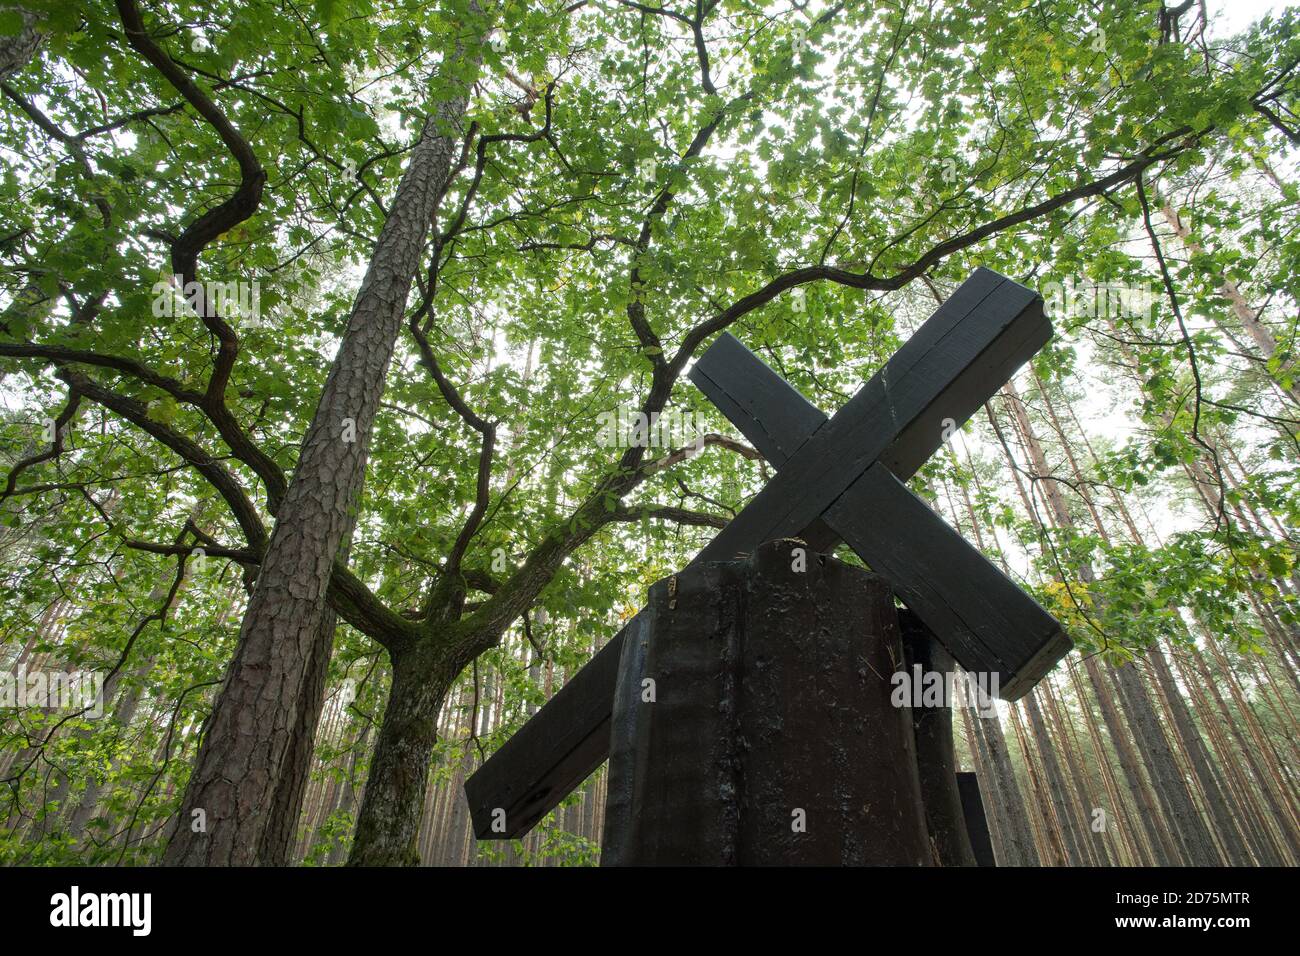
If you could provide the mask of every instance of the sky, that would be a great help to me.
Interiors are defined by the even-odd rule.
[[[1270,0],[1209,0],[1207,7],[1211,15],[1212,31],[1216,37],[1238,32],[1267,13],[1285,8],[1289,4]]]

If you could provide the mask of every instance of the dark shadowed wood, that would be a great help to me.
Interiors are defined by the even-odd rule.
[[[756,497],[703,549],[696,560],[728,560],[753,549],[751,542],[794,536],[816,521],[845,490],[889,448],[907,461],[924,441],[922,433],[931,428],[935,447],[941,439],[941,419],[948,416],[941,399],[946,388],[987,352],[997,353],[988,366],[996,369],[1006,361],[1005,355],[1033,338],[1034,327],[1045,326],[1040,299],[1031,291],[982,269],[951,296],[907,343],[826,424],[819,428]],[[1006,380],[987,384],[990,396]],[[940,328],[940,336],[920,335]]]
[[[827,514],[827,521],[868,565],[891,580],[903,601],[928,625],[967,671],[999,674],[1001,698],[1015,700],[1031,688],[1072,646],[1057,621],[880,464],[869,469]],[[870,514],[864,511],[859,502],[872,502]]]
[[[849,546],[873,549],[875,538],[853,508],[866,473],[877,460],[908,476],[941,444],[944,418],[965,421],[1051,334],[1036,294],[988,270],[978,269],[831,421],[726,333],[695,364],[691,377],[779,470],[777,477],[694,560],[727,559],[752,552],[763,541],[799,535],[815,550],[828,549],[845,529],[829,527],[822,513],[834,511],[853,537]],[[617,660],[623,652],[626,627],[466,783],[479,838],[522,835],[596,767],[608,752],[607,731],[615,695]],[[1069,648],[1054,636],[1026,660],[1020,638],[1001,640],[996,636],[1002,617],[981,618],[983,604],[959,619],[932,609],[949,596],[947,584],[934,589],[916,588],[917,609],[967,669],[1003,672],[1002,694],[1022,692]],[[945,543],[941,551],[965,557],[964,540],[931,514],[930,540]],[[920,561],[914,556],[893,558],[892,573],[907,575]],[[498,807],[507,810],[506,833],[490,832],[491,812]],[[1031,609],[1011,613],[1011,618],[1035,621],[1031,634],[1042,636]],[[866,562],[888,576],[885,559],[859,552]],[[1008,601],[1032,601],[1012,585]],[[1011,583],[981,575],[997,589]]]
[[[809,437],[827,421],[827,417],[797,390],[772,370],[731,334],[724,332],[693,365],[687,376],[732,423],[747,422],[741,432],[774,468],[780,469]]]
[[[993,849],[985,811],[976,774],[972,772],[959,772],[957,776],[957,784],[961,797],[967,832],[969,834],[977,865],[983,867],[997,866]]]
[[[924,865],[930,862],[909,709],[892,707],[890,675],[903,655],[889,584],[879,577],[830,558],[809,555],[805,570],[794,570],[790,540],[766,543],[744,561],[697,564],[651,588],[642,635],[627,642],[611,741],[610,796],[602,865]],[[642,697],[645,679],[654,680],[654,702]]]
[[[976,860],[966,829],[961,798],[957,785],[951,701],[942,706],[911,708],[922,799],[931,848],[936,864],[943,866],[976,866]],[[955,669],[954,661],[928,628],[911,611],[904,609],[898,613],[908,673],[917,665],[925,672],[948,674]]]
[[[635,625],[640,614],[631,621],[478,769],[464,784],[475,835],[480,839],[513,839],[524,835],[608,757],[609,724],[614,686],[625,634]],[[505,831],[492,832],[493,812],[499,808],[505,811]]]
[[[893,473],[881,464],[871,466],[824,513],[821,522],[840,536],[867,564],[893,581],[901,597],[942,640],[965,669],[999,674],[1001,696],[1011,701],[1021,696],[1072,647],[1055,619],[893,477],[907,477],[941,444],[945,417],[962,424],[1043,342],[1051,331],[1035,299],[997,336],[991,346],[955,378],[954,389],[915,420],[907,422],[883,454],[899,470]],[[780,471],[786,466],[785,451],[792,448],[804,454],[830,430],[826,419],[800,394],[736,340],[724,335],[694,366],[690,377],[756,447],[766,447],[770,462]],[[896,423],[896,406],[888,406],[875,427],[886,431]],[[792,423],[807,428],[804,444],[781,430]],[[771,440],[774,433],[783,434],[780,442]]]

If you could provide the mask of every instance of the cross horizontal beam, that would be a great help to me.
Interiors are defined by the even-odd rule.
[[[1056,620],[902,484],[942,442],[943,430],[936,421],[933,428],[912,426],[821,515],[824,528],[845,541],[870,567],[890,580],[896,591],[968,671],[999,674],[1000,696],[1013,701],[1029,690],[1073,646]],[[691,378],[778,471],[790,460],[806,454],[814,436],[822,434],[829,421],[797,391],[735,339],[725,333],[692,368]],[[1041,347],[1051,328],[1042,316],[1023,322],[1018,344],[1007,346],[994,364],[1017,366]],[[979,393],[972,389],[956,395],[960,381],[937,402],[939,418],[966,419],[972,410],[961,405]],[[773,442],[770,422],[778,420],[784,443]],[[818,548],[825,550],[834,540],[824,534]],[[799,427],[807,437],[801,445],[793,440]],[[894,473],[883,461],[891,461],[901,474]]]
[[[765,540],[796,535],[821,526],[821,520],[856,483],[869,483],[860,493],[899,496],[882,477],[909,477],[938,445],[945,417],[960,423],[988,399],[1051,334],[1036,294],[986,269],[979,269],[954,293],[863,388],[830,421],[778,378],[768,384],[771,396],[785,398],[786,409],[774,400],[761,422],[762,436],[749,436],[769,460],[791,463],[691,562],[729,558],[752,551]],[[618,661],[628,634],[638,626],[638,614],[465,783],[475,834],[483,840],[522,836],[606,758]],[[853,526],[854,515],[836,513],[840,526],[867,541],[872,530]],[[734,404],[763,400],[747,389],[723,389]],[[713,346],[724,351],[731,346],[726,336]],[[917,504],[937,523],[944,524],[918,500]],[[727,414],[726,397],[719,396],[719,407]],[[504,825],[493,827],[504,812]]]
[[[797,535],[823,515],[854,480],[878,461],[905,480],[941,445],[945,418],[962,423],[1050,338],[1051,326],[1043,314],[1041,299],[1034,292],[986,269],[980,269],[946,300],[932,316],[834,416],[808,435],[774,478],[699,554],[695,560],[729,560],[765,541]],[[698,384],[728,372],[739,387],[723,387],[733,396],[741,393],[757,361],[733,338],[725,336],[696,363],[707,371],[690,375]],[[792,400],[795,390],[783,382],[785,399]]]

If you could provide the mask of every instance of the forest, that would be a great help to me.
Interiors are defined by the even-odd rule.
[[[952,709],[957,769],[977,774],[998,866],[1297,866],[1300,854],[1300,6],[1208,0],[648,0],[0,0],[0,818],[0,862],[8,866],[598,866],[609,773],[601,767],[521,840],[478,841],[472,831],[464,783],[757,493],[776,468],[686,378],[695,360],[728,331],[822,410],[839,409],[978,266],[1040,292],[1054,337],[912,477],[908,487],[1064,625],[1075,649],[1019,701]]]

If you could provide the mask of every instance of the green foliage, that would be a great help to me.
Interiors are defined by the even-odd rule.
[[[430,345],[444,374],[478,416],[499,425],[488,508],[463,564],[504,582],[574,528],[584,500],[618,475],[623,450],[599,444],[599,413],[643,406],[656,373],[700,324],[798,268],[839,270],[741,311],[730,329],[824,410],[837,409],[976,264],[1037,284],[1067,276],[1153,286],[1161,302],[1145,317],[1059,316],[1056,340],[1033,363],[1044,390],[1070,400],[1099,380],[1129,398],[1124,435],[1047,439],[1054,464],[1070,444],[1096,497],[1115,492],[1132,506],[1188,499],[1161,542],[1097,533],[1075,488],[1066,491],[1079,522],[1066,528],[1024,509],[996,438],[981,417],[965,429],[976,455],[926,466],[918,483],[936,498],[943,481],[968,492],[989,553],[1008,562],[1087,646],[1131,655],[1162,637],[1185,642],[1191,620],[1248,654],[1265,646],[1252,597],[1293,623],[1297,496],[1295,423],[1297,263],[1296,184],[1260,188],[1261,162],[1289,171],[1282,132],[1255,104],[1263,90],[1294,107],[1300,39],[1294,10],[1212,43],[1162,42],[1158,1],[854,5],[780,8],[738,0],[706,5],[707,82],[688,25],[623,4],[506,0],[479,14],[469,1],[327,0],[307,5],[209,0],[150,5],[143,16],[152,36],[241,133],[268,176],[257,211],[205,247],[200,281],[257,284],[261,322],[238,321],[239,355],[219,400],[276,467],[291,472],[372,247],[424,118],[458,80],[449,53],[496,17],[464,128],[466,165],[441,202],[432,240],[419,254]],[[219,361],[218,341],[194,313],[159,314],[157,284],[171,273],[169,239],[229,198],[240,172],[216,129],[125,41],[115,6],[103,0],[28,0],[46,35],[35,62],[11,76],[0,116],[0,341],[5,405],[0,450],[9,466],[48,447],[41,428],[65,407],[69,365],[148,411],[141,422],[84,398],[58,457],[11,473],[17,493],[0,502],[0,662],[31,653],[51,666],[122,671],[118,694],[139,696],[134,720],[71,721],[28,757],[59,715],[5,714],[0,751],[12,756],[11,817],[44,834],[30,843],[15,829],[0,837],[0,862],[148,862],[183,789],[203,718],[235,645],[246,580],[237,561],[191,558],[175,595],[179,558],[138,547],[182,542],[187,520],[221,548],[248,547],[241,525],[187,452],[159,437],[180,434],[228,471],[270,529],[266,485],[198,401]],[[418,615],[474,504],[481,438],[448,403],[404,332],[386,382],[348,566],[381,603],[407,617]],[[557,686],[632,613],[647,587],[689,559],[712,529],[648,519],[607,523],[539,583],[527,603],[549,613],[528,650],[519,628],[477,662],[503,702],[478,744],[490,752],[544,700],[543,665]],[[625,500],[609,492],[601,511],[669,505],[729,518],[763,483],[762,465],[716,446],[649,475]],[[358,694],[319,743],[317,780],[339,780],[385,708],[389,665],[370,636],[340,626],[329,687],[353,680]],[[1189,202],[1201,252],[1165,253],[1189,329],[1183,338],[1150,255],[1131,178],[1050,206],[1140,158],[1152,204]],[[1189,466],[1204,466],[1210,442],[1238,448],[1249,466],[1225,490],[1225,521],[1188,522]],[[467,749],[474,675],[464,674],[449,699],[431,781],[450,786]],[[1261,357],[1223,296],[1224,279],[1244,285],[1274,331],[1276,350]],[[727,435],[732,429],[688,383],[677,382],[664,407]],[[548,824],[539,856],[575,865],[594,861],[593,846]],[[315,832],[306,860],[320,865],[350,833],[352,814],[335,812]],[[68,811],[95,785],[100,807],[81,835],[67,833]],[[131,359],[154,377],[106,362],[59,359],[55,349]],[[660,344],[639,341],[628,320],[639,306]],[[473,176],[479,137],[488,137],[482,179]],[[693,435],[646,451],[653,462]]]

